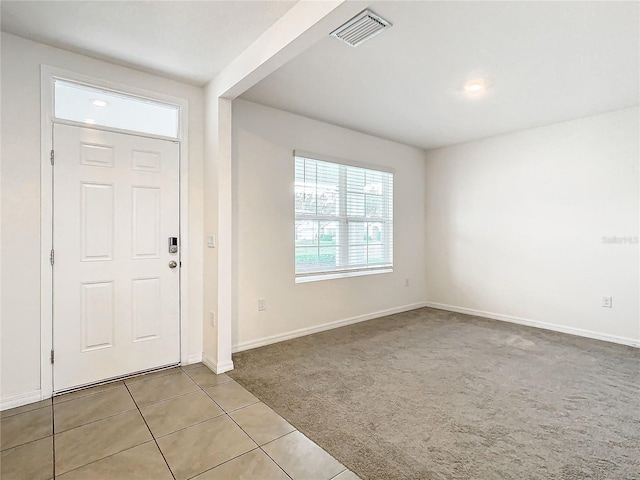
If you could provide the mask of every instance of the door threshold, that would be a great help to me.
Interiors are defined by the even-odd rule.
[[[179,361],[178,363],[162,366],[140,371],[125,375],[111,378],[87,384],[58,391],[54,391],[52,396],[55,397],[74,392],[83,390],[124,380],[139,376],[162,371],[177,367],[181,365]]]

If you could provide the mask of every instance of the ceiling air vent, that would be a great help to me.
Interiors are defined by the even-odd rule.
[[[392,25],[391,23],[378,16],[369,10],[365,10],[331,33],[331,35],[354,47],[359,45],[373,37]]]

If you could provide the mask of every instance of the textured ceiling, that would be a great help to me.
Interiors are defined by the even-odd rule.
[[[553,123],[626,107],[638,103],[639,75],[639,2],[373,2],[372,10],[393,23],[393,27],[358,47],[353,48],[328,36],[245,93],[242,98],[418,147],[431,148]],[[489,88],[484,96],[470,98],[461,91],[466,80],[485,78]]]
[[[422,148],[431,148],[572,119],[637,104],[639,96],[639,2],[487,2],[387,1],[361,4],[392,22],[394,26],[355,49],[328,36],[243,94],[242,98]],[[3,31],[80,53],[200,85],[214,78],[217,74],[296,3],[292,1],[5,1],[1,2]],[[471,99],[461,91],[466,80],[483,77],[488,86],[487,94]]]
[[[226,66],[294,5],[296,1],[43,1],[4,1],[0,4],[2,16],[2,31],[97,58],[201,85],[212,79]]]

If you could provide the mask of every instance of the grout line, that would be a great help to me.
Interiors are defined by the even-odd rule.
[[[198,363],[184,364],[180,363],[179,367],[184,370],[185,370],[196,368],[203,367],[207,366],[205,365],[201,362],[196,362]]]
[[[60,393],[54,394],[52,398],[63,397],[68,394],[89,390],[94,388],[113,384],[114,385],[119,382],[124,382],[128,380],[171,370],[175,368],[180,369],[180,364],[178,363],[155,368],[145,371],[123,375],[113,378],[76,388],[72,388]],[[158,375],[159,378],[164,375]]]
[[[344,466],[345,466],[345,470],[350,470],[346,466],[342,464],[342,462],[327,450],[317,443],[317,442],[306,435],[295,426],[292,422],[287,419],[268,404],[261,400],[246,387],[239,382],[236,382],[255,397],[266,406],[292,426],[294,429],[294,431],[288,433],[266,443],[263,446],[267,445],[278,439],[297,431],[320,448],[327,454],[339,463]],[[334,476],[329,480],[333,480]],[[232,413],[238,410],[233,410]],[[400,312],[401,314],[406,312]],[[338,475],[342,473],[341,471]],[[241,407],[244,408],[246,407]]]
[[[51,426],[52,430],[51,435],[47,435],[40,437],[31,439],[15,445],[10,446],[0,450],[3,453],[10,450],[38,441],[53,435],[53,411],[52,413]],[[25,412],[23,413],[31,413],[36,411],[34,409],[33,411]],[[44,407],[39,410],[49,407]],[[11,418],[15,416],[10,417],[5,418]],[[18,414],[21,415],[23,414]]]
[[[252,449],[235,456],[235,457],[229,459],[202,472],[197,473],[190,477],[188,479],[192,479],[196,477],[212,470],[232,461],[244,455],[259,449],[259,446],[255,446],[257,447]]]
[[[92,420],[82,424],[57,432],[56,433],[54,429],[54,434],[60,434],[68,432],[75,429],[96,423],[100,421],[118,416],[128,413],[135,410],[138,407],[134,407],[127,410],[103,417],[98,419]]]
[[[155,436],[151,430],[146,420],[133,396],[130,391],[126,383],[125,386],[135,405],[149,432],[165,463],[174,480],[177,479],[176,478],[164,454],[159,445]]]
[[[140,414],[148,429],[149,428],[144,417],[137,406],[136,402],[127,387],[127,391],[135,406],[135,408],[128,410],[103,418],[86,423],[65,431],[53,434],[54,440],[55,441],[55,435],[68,432],[75,429],[98,422],[98,421],[126,414],[137,410]],[[85,464],[72,469],[63,473],[65,474],[79,469],[106,459],[114,456],[118,454],[156,440],[153,435],[150,431],[152,439],[116,452],[111,453],[111,454],[89,462]],[[54,444],[54,475],[53,480],[55,480],[55,442]],[[155,442],[157,447],[164,459],[162,452],[156,442]],[[108,391],[108,390],[103,391],[95,393],[104,393]],[[53,405],[52,406],[52,416],[54,414]],[[53,422],[54,416],[53,416],[52,421],[52,428],[54,427]],[[62,402],[57,404],[59,405],[67,402]],[[169,469],[171,474],[173,475],[170,468]],[[77,398],[85,398],[85,396]],[[126,385],[123,386],[126,388]],[[165,461],[166,464],[166,458]]]
[[[259,446],[260,449],[290,478],[292,478],[278,463],[275,459],[270,456],[263,448],[265,446],[295,432],[299,432],[306,438],[312,442],[332,458],[345,467],[346,468],[330,479],[332,480],[349,469],[333,455],[326,450],[317,443],[302,433],[290,422],[284,417],[279,414],[255,395],[243,385],[236,381],[239,385],[259,400],[255,403],[261,402],[288,423],[295,429],[291,432],[289,432],[264,444]],[[227,413],[230,418],[235,421],[229,414],[255,404],[254,402],[253,404],[242,407]],[[243,428],[239,425],[238,425],[241,429]]]
[[[175,476],[157,442],[157,438],[161,438],[169,434],[164,435],[156,438],[156,437],[151,430],[144,416],[141,411],[139,406],[129,389],[129,386],[124,379],[102,384],[103,385],[113,384],[113,388],[109,388],[96,392],[90,393],[67,400],[54,403],[54,397],[51,398],[51,404],[47,407],[47,406],[10,416],[10,417],[26,413],[30,413],[36,410],[46,408],[51,408],[52,422],[53,461],[53,478],[55,479],[56,474],[55,453],[55,435],[63,433],[109,418],[111,418],[137,410],[141,416],[150,433],[152,440],[147,441],[129,448],[114,453],[106,457],[101,458],[78,467],[69,471],[72,471],[105,459],[117,454],[144,444],[154,441],[170,472],[175,480]],[[126,388],[127,391],[134,404],[134,408],[106,417],[91,421],[63,431],[56,433],[54,420],[55,416],[55,406],[62,405],[68,402],[107,392],[122,387]],[[204,387],[201,386],[183,370],[175,373],[184,373],[198,388],[198,389],[165,399],[143,406],[146,407],[174,399],[201,391],[209,398],[220,408],[221,412],[220,414],[196,424],[175,431],[176,432],[220,417],[227,414],[223,408],[204,391]],[[174,371],[165,375],[159,375],[149,379],[138,382],[134,382],[132,385],[142,383],[174,374]],[[167,371],[173,368],[181,368],[179,367],[169,367],[160,371]],[[211,387],[227,383],[233,379],[229,379],[229,381],[218,384]],[[133,376],[126,378],[127,380],[135,378],[137,376]],[[117,385],[118,381],[123,383],[121,385]],[[64,393],[58,397],[64,397]],[[32,441],[42,440],[40,438]],[[75,391],[83,391],[81,389]],[[71,394],[75,392],[67,392]]]
[[[209,388],[221,385],[234,381],[231,377],[227,376],[228,380],[220,382],[216,384],[212,385],[201,385],[190,375],[188,374],[189,370],[184,370],[181,371],[184,373],[201,388],[203,389],[205,388]],[[218,375],[212,372],[210,372],[214,375]],[[190,369],[190,370],[194,370],[195,369]]]
[[[41,406],[35,408],[11,414],[7,414],[8,410],[9,411],[14,409],[8,409],[1,412],[5,415],[0,417],[0,420],[3,420],[27,413],[35,412],[36,411],[45,408],[47,408],[47,406]],[[14,407],[17,408],[22,408],[20,407]],[[40,403],[38,402],[33,402],[36,403]]]
[[[302,433],[295,429],[282,435],[267,442],[262,445],[261,444],[261,448],[270,444],[286,436],[294,433],[297,432]]]
[[[53,401],[53,396],[51,399],[51,413],[52,435],[52,451],[53,449],[52,456],[53,464],[52,468],[53,472],[53,480],[55,480],[56,476],[56,451],[55,447],[56,441],[55,443],[56,438],[55,425],[55,413]]]
[[[176,430],[156,437],[154,435],[154,438],[160,439],[181,431],[185,430],[189,428],[194,427],[221,417],[227,415],[224,411],[218,415],[215,416],[184,427],[180,428]]]
[[[223,414],[213,418],[218,418],[224,415],[228,418],[242,430],[247,436],[256,446],[256,448],[251,449],[225,461],[211,468],[197,474],[190,478],[197,476],[214,469],[239,457],[246,454],[256,450],[262,450],[260,446],[227,412],[206,392],[202,386],[198,385],[203,393],[206,395],[222,410]],[[282,468],[276,463],[276,464],[282,471]],[[291,477],[283,471],[291,480]],[[227,381],[223,383],[228,383]],[[245,408],[244,406],[240,408]],[[199,423],[204,423],[203,421]],[[189,428],[188,426],[184,428]]]
[[[203,392],[222,409],[225,414],[232,413],[245,408],[262,402],[250,392],[240,385],[240,386],[254,397],[256,401],[228,411],[223,408],[205,389],[204,387],[200,387]],[[226,382],[212,387],[215,387],[226,384],[231,382]],[[211,387],[205,387],[207,388],[213,388]]]
[[[163,438],[174,433],[199,425],[218,418],[224,416],[229,416],[234,423],[236,423],[229,415],[229,413],[233,413],[244,408],[261,403],[258,401],[253,403],[228,412],[223,409],[213,398],[208,395],[206,391],[200,386],[200,390],[216,405],[221,409],[221,413],[215,416],[184,427],[180,428],[176,430],[153,438]],[[144,408],[150,405],[156,405],[165,401],[164,399],[163,401],[157,402],[153,404],[143,405],[142,408]],[[188,395],[189,394],[185,394],[177,397],[173,397],[166,400],[170,400]],[[196,393],[196,391],[188,393]],[[253,439],[249,435],[249,438]],[[254,441],[256,444],[258,443]]]
[[[178,367],[172,367],[171,368],[152,373],[139,376],[135,376],[127,378],[121,381],[126,385],[135,385],[148,382],[173,375],[184,374],[186,373]],[[158,373],[164,373],[161,375],[155,375]],[[143,378],[148,375],[150,378]],[[174,369],[178,369],[175,371],[170,371]],[[131,382],[131,380],[136,380],[136,381]],[[141,378],[138,380],[135,379]],[[129,384],[126,382],[129,381]]]
[[[234,419],[230,417],[228,413],[212,398],[207,393],[202,386],[198,385],[201,391],[215,404],[222,410],[222,414],[212,418],[203,421],[193,425],[188,426],[165,435],[163,437],[194,426],[199,425],[208,421],[225,416],[228,418],[240,428],[256,446],[256,447],[252,449],[235,456],[213,467],[202,472],[197,473],[189,478],[193,478],[206,472],[212,470],[241,456],[247,453],[251,452],[255,450],[260,449],[260,447],[255,440],[244,431],[237,423]]]
[[[31,439],[23,443],[22,443],[8,447],[3,450],[1,450],[1,454],[17,448],[25,446],[30,444],[44,439],[49,437],[53,435],[53,434],[49,435],[46,435],[42,437]]]
[[[261,447],[268,444],[293,432],[289,432],[279,437],[268,442],[263,445],[258,444],[242,427],[233,417],[227,413],[227,416],[258,446],[258,448],[290,479],[293,479],[268,453]],[[261,403],[259,399],[258,402],[250,405],[254,405],[257,403]],[[233,411],[237,411],[241,409],[237,409]],[[241,408],[246,408],[245,406]]]
[[[149,406],[156,405],[167,401],[172,400],[186,396],[190,394],[193,394],[198,392],[198,390],[192,390],[192,391],[181,393],[177,395],[162,399],[162,400],[155,401],[151,403],[146,403],[142,405],[141,405],[137,408],[145,408]],[[135,402],[134,398],[134,404],[139,405]]]
[[[157,402],[142,406],[142,408],[185,396],[190,394],[194,394],[201,390],[216,405],[220,408],[222,413],[213,417],[164,435],[156,437],[151,430],[149,425],[131,391],[128,384],[123,381],[123,385],[127,390],[135,406],[135,408],[83,424],[63,432],[55,432],[55,420],[53,397],[50,405],[52,418],[53,456],[53,470],[54,480],[56,476],[55,447],[55,439],[56,435],[62,433],[109,418],[125,414],[137,410],[142,418],[149,432],[172,476],[174,480],[177,478],[171,468],[163,452],[160,448],[158,443],[158,439],[200,424],[219,418],[224,415],[240,428],[255,445],[255,447],[202,472],[195,475],[199,475],[238,458],[241,456],[256,450],[261,450],[289,479],[293,479],[278,463],[275,459],[270,456],[263,448],[265,446],[281,438],[297,431],[293,425],[294,431],[285,434],[273,439],[261,446],[232,418],[230,414],[254,405],[262,401],[256,397],[256,402],[251,403],[227,412],[220,404],[205,391],[205,388],[210,388],[225,384],[234,381],[230,376],[228,381],[205,387],[198,384],[185,370],[180,371],[188,376],[198,388],[196,390],[165,399],[161,400]],[[97,462],[109,457],[104,457],[76,468],[81,468]],[[148,441],[129,448],[133,448],[151,442]],[[347,470],[346,468],[338,474],[339,475]],[[154,378],[161,378],[165,375],[162,375]],[[67,402],[60,402],[57,405],[63,404]],[[136,382],[131,385],[134,385],[142,382]],[[78,398],[86,397],[90,395],[86,395]],[[112,456],[120,452],[115,452]],[[104,392],[96,392],[95,394],[100,393]],[[145,379],[143,382],[149,381]]]
[[[348,470],[345,466],[345,469],[333,477],[332,476],[330,480],[334,480],[340,475]]]
[[[52,396],[53,406],[58,405],[66,403],[72,401],[106,392],[119,388],[125,384],[122,380],[118,380],[112,382],[100,384],[94,386],[72,391],[57,395]],[[64,397],[78,392],[87,392],[87,393],[63,400]],[[100,387],[105,387],[110,385],[110,387],[95,391],[89,391],[93,388]],[[122,382],[123,385],[118,385],[118,382]],[[55,399],[60,399],[56,403]]]
[[[61,475],[65,475],[69,473],[83,468],[89,465],[91,465],[110,458],[116,455],[138,447],[152,442],[154,440],[148,440],[144,442],[125,449],[110,454],[104,457],[102,457],[79,466],[65,472]]]
[[[279,468],[286,474],[289,479],[293,480],[293,477],[286,472],[283,467],[281,467],[277,461],[273,458],[262,448],[264,446],[259,446],[260,450]],[[283,437],[278,437],[281,438]]]
[[[6,416],[1,419],[2,421],[19,416],[29,414],[33,414],[39,410],[42,410],[46,408],[52,408],[52,404],[48,406],[40,407],[35,409],[26,411],[12,415]]]
[[[258,403],[262,403],[258,398],[257,401],[232,410],[226,411],[224,412],[228,414],[233,413],[234,413],[245,408],[255,405]]]
[[[3,450],[1,450],[2,455],[3,454],[12,450],[19,448],[24,447],[31,444],[48,438],[53,436],[53,434],[49,435],[46,435],[46,436],[33,439],[27,441],[23,443],[6,448]]]

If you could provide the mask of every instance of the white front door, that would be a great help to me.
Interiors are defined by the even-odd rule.
[[[153,368],[178,363],[180,358],[179,278],[180,272],[180,252],[169,252],[169,237],[179,238],[179,146],[177,142],[54,123],[53,240],[54,257],[53,276],[53,306],[54,392]]]

